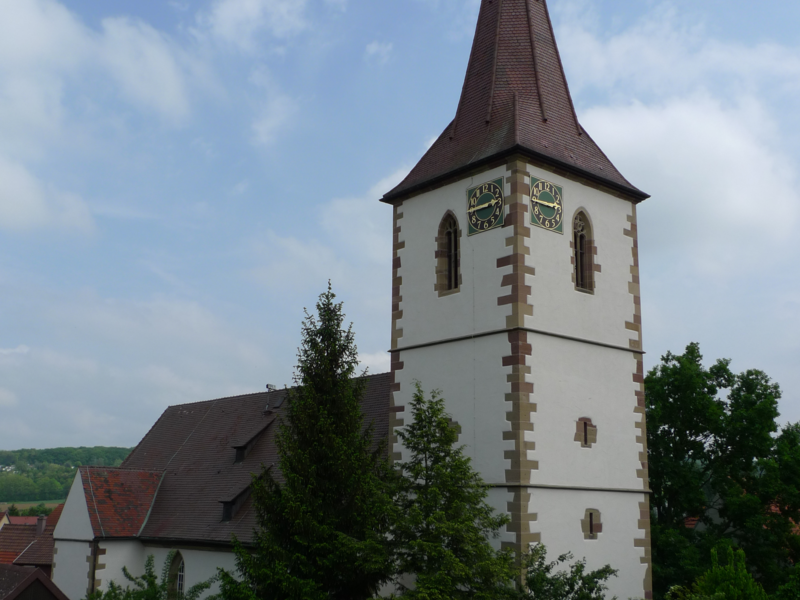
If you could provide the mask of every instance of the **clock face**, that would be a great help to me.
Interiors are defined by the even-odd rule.
[[[549,182],[531,177],[531,224],[563,234],[563,207],[562,203],[563,189]]]
[[[502,178],[500,178],[467,190],[468,205],[467,209],[468,235],[472,235],[504,225],[504,207],[503,184]]]

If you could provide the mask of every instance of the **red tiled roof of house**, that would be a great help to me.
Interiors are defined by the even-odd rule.
[[[95,537],[102,538],[134,537],[138,534],[149,512],[163,475],[163,471],[139,470],[120,468],[92,467],[80,467],[81,476],[90,519]]]
[[[57,524],[63,511],[64,505],[63,503],[56,506],[53,510],[47,517],[47,527],[55,527]]]
[[[36,539],[36,525],[6,524],[0,531],[0,563],[10,564]]]
[[[9,516],[9,523],[16,525],[36,525],[38,518],[37,516]]]
[[[545,0],[482,0],[475,36],[460,100],[453,120],[403,181],[384,196],[383,201],[391,203],[433,186],[469,169],[500,160],[514,153],[519,153],[556,168],[608,186],[639,202],[648,197],[624,178],[578,122],[555,40]]]
[[[222,501],[231,501],[251,484],[251,474],[260,472],[262,464],[268,467],[279,462],[275,444],[276,420],[285,408],[286,390],[279,390],[169,407],[123,463],[125,468],[166,471],[140,538],[180,540],[230,545],[232,533],[245,543],[250,543],[256,522],[251,499],[245,501],[230,521],[222,521]],[[373,436],[376,441],[387,439],[391,375],[387,373],[367,377],[362,406],[366,425],[374,424]],[[236,447],[247,447],[248,451],[242,462],[235,463]]]
[[[12,564],[18,555],[18,552],[0,550],[0,564]]]

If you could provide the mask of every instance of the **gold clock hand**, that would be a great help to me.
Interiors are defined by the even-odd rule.
[[[499,203],[499,199],[493,198],[492,200],[488,202],[478,206],[473,207],[468,210],[468,213],[474,212],[490,206],[492,206],[498,203]]]
[[[539,204],[553,208],[557,208],[559,204],[555,203],[550,203],[542,201],[536,198],[532,198],[533,201]]]

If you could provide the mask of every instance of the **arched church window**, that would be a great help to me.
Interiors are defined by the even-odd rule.
[[[185,571],[185,562],[180,552],[176,550],[170,564],[168,589],[169,593],[169,598],[174,599],[182,597],[184,593]]]
[[[581,211],[575,215],[573,222],[573,238],[572,242],[573,250],[573,279],[577,290],[587,292],[594,292],[594,250],[591,225],[585,212]]]
[[[435,289],[441,297],[458,291],[461,283],[460,264],[460,238],[461,234],[456,217],[449,211],[442,220],[439,227],[437,238],[436,261],[436,278]]]

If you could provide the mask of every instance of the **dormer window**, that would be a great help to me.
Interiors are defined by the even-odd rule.
[[[460,265],[460,237],[461,233],[455,216],[449,210],[442,220],[439,227],[436,248],[436,278],[435,289],[440,296],[458,292],[461,284]]]

